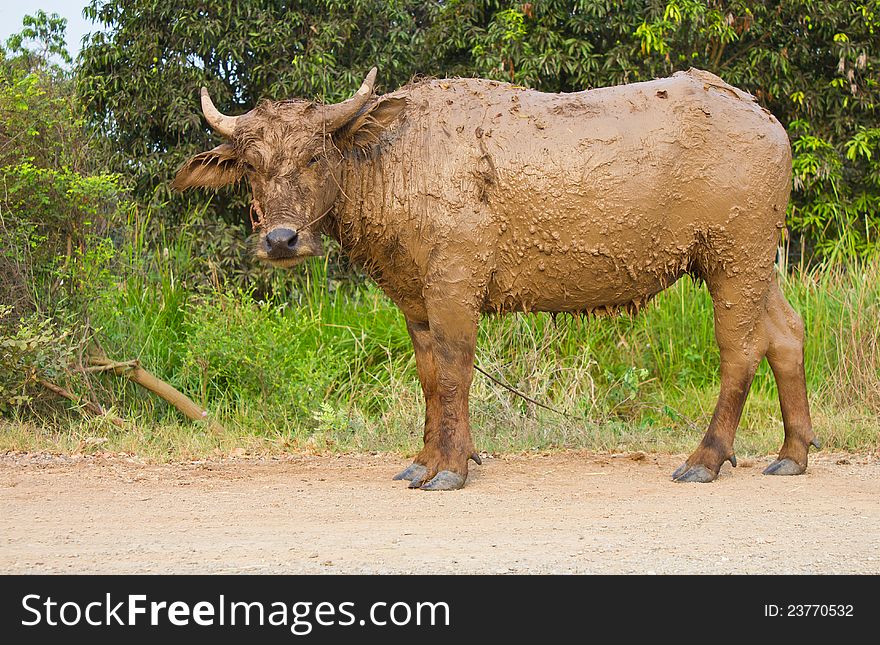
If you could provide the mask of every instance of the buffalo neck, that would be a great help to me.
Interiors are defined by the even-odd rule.
[[[333,209],[328,215],[324,233],[336,240],[354,262],[363,265],[373,260],[371,251],[378,251],[374,247],[387,228],[384,220],[383,205],[388,196],[384,195],[385,185],[383,178],[387,171],[384,155],[391,142],[386,142],[372,151],[361,151],[350,153],[343,158],[340,167],[338,193]]]

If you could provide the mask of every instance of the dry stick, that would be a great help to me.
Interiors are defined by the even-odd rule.
[[[584,416],[573,415],[553,408],[527,396],[506,383],[494,377],[474,363],[474,368],[495,383],[527,401],[547,410],[571,419],[589,422],[588,418]],[[699,426],[686,416],[674,409],[670,408],[674,413],[695,430],[700,430]],[[644,405],[642,407],[660,412],[664,410],[658,406]]]
[[[112,371],[117,375],[126,377],[162,398],[179,410],[190,420],[203,421],[207,420],[208,413],[189,398],[178,390],[141,367],[137,360],[117,362],[101,357],[93,356],[89,361],[90,369]],[[222,430],[222,426],[214,420],[211,424]]]
[[[83,369],[84,372],[95,373],[119,369],[120,368],[129,368],[137,366],[138,362],[137,360],[130,360],[132,361],[116,362],[110,362],[106,364],[92,365]]]
[[[37,382],[46,389],[80,406],[95,416],[104,417],[119,428],[124,429],[126,428],[124,421],[118,417],[110,416],[99,406],[89,401],[75,395],[64,388],[42,378],[38,378]]]
[[[496,378],[474,363],[474,368],[493,382],[499,385],[514,394],[533,404],[552,412],[571,419],[583,421],[589,421],[584,417],[570,414],[556,409],[540,402],[528,396],[502,381]]]

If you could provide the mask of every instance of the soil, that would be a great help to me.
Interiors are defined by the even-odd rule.
[[[412,491],[390,477],[409,462],[395,455],[290,456],[151,464],[126,455],[71,456],[13,453],[0,456],[0,572],[6,573],[571,573],[860,573],[880,574],[880,459],[876,456],[814,454],[807,474],[797,477],[766,477],[760,471],[771,459],[741,460],[737,470],[725,465],[718,480],[710,484],[675,484],[668,477],[684,456],[632,454],[604,455],[578,453],[483,458],[484,466],[473,466],[466,488],[455,493]]]

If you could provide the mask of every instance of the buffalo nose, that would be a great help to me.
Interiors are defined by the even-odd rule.
[[[265,250],[270,258],[280,258],[291,257],[296,244],[298,235],[296,231],[286,228],[276,228],[267,233],[264,239]]]

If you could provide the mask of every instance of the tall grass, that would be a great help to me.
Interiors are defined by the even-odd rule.
[[[126,276],[95,299],[92,318],[111,356],[135,358],[206,406],[227,430],[219,434],[180,421],[175,412],[154,398],[105,376],[107,388],[115,392],[117,408],[135,423],[139,434],[128,436],[89,424],[60,433],[70,445],[96,433],[109,439],[103,446],[174,455],[230,450],[238,446],[269,452],[291,449],[416,450],[421,438],[422,403],[411,346],[401,313],[375,286],[336,282],[328,277],[326,261],[313,260],[292,273],[279,272],[272,299],[261,301],[248,292],[228,289],[195,290],[176,276],[193,270],[185,235],[178,235],[149,258],[150,271],[143,274],[145,248],[133,251]],[[478,447],[494,452],[570,447],[686,451],[695,447],[711,416],[718,389],[718,352],[714,339],[711,301],[705,288],[684,279],[660,295],[640,315],[598,319],[540,314],[488,317],[481,323],[476,362],[488,373],[564,414],[539,408],[476,373],[471,395],[472,420]],[[826,446],[837,449],[876,450],[880,433],[880,262],[794,270],[781,278],[784,294],[805,319],[807,379],[816,429]],[[736,442],[740,454],[764,454],[778,449],[783,435],[773,375],[764,361],[757,374]]]

